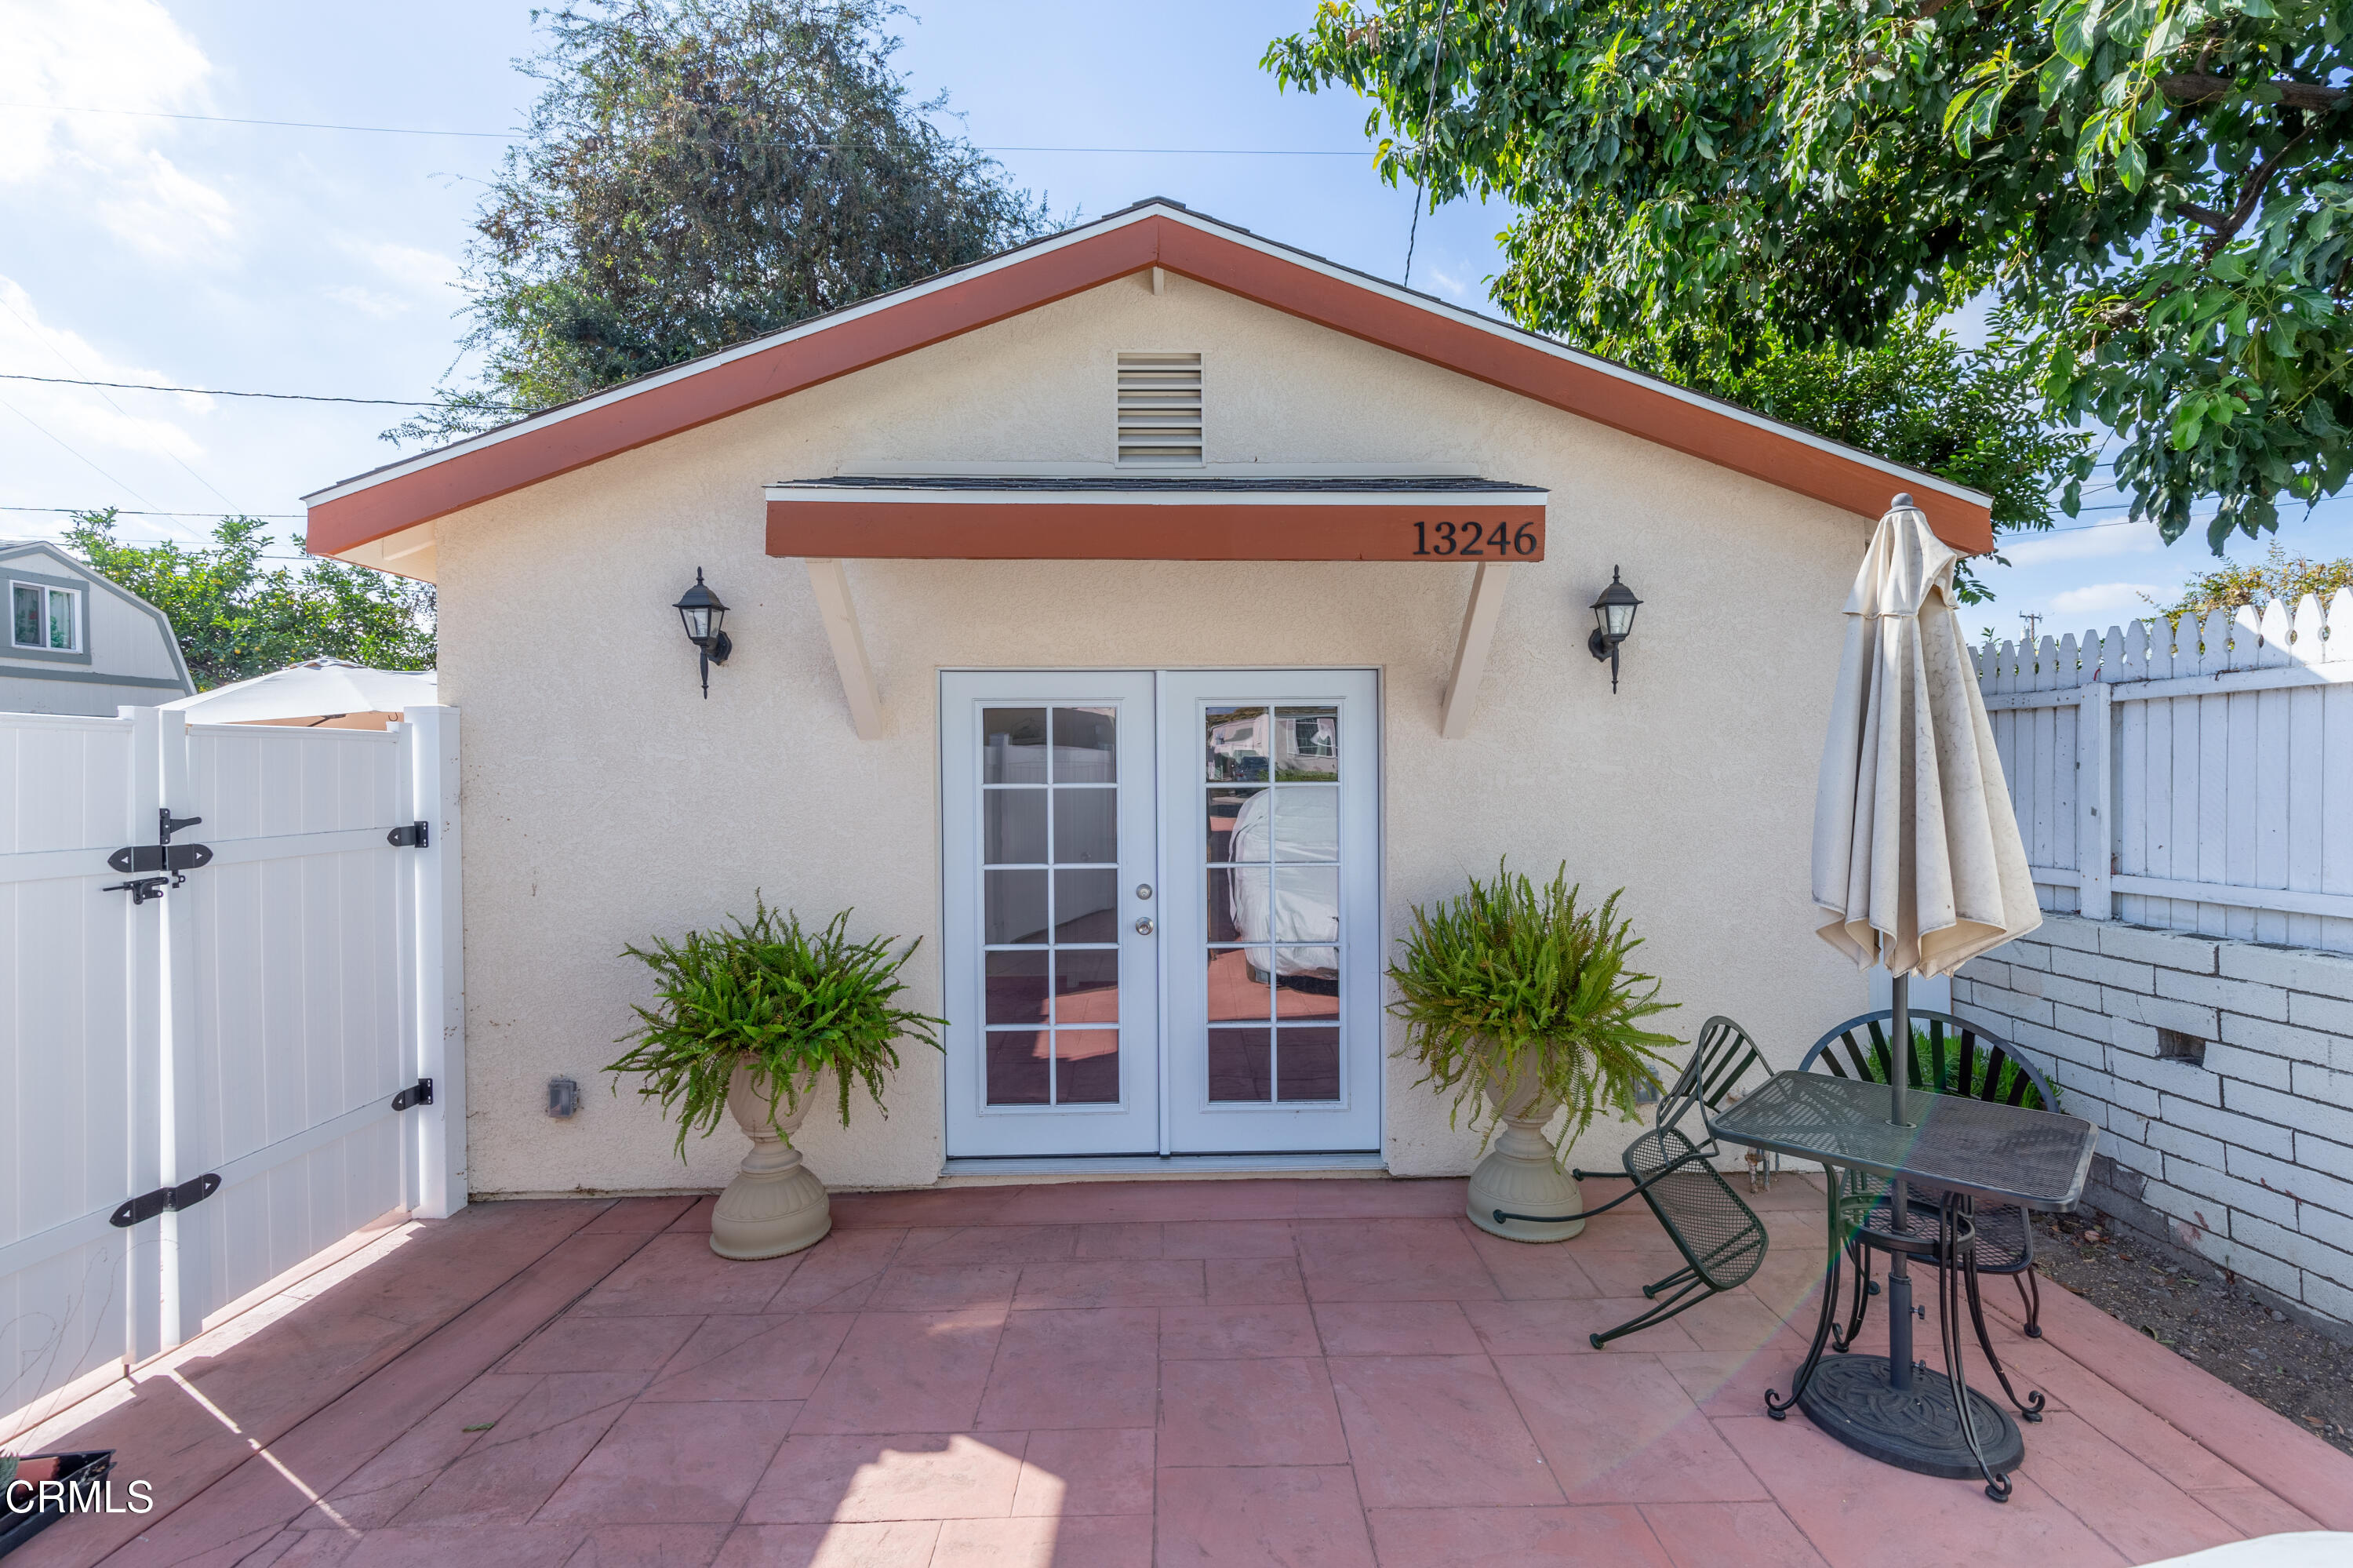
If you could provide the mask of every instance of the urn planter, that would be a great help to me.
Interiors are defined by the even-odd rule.
[[[791,1106],[780,1101],[771,1120],[769,1087],[765,1075],[739,1065],[730,1082],[727,1102],[733,1118],[752,1141],[752,1147],[712,1212],[712,1251],[730,1259],[751,1260],[784,1255],[813,1245],[830,1231],[830,1215],[828,1191],[789,1140],[803,1124],[815,1096],[816,1078],[804,1078]]]
[[[1467,1216],[1484,1231],[1505,1238],[1531,1244],[1571,1239],[1584,1229],[1579,1183],[1559,1165],[1542,1130],[1561,1107],[1538,1086],[1531,1063],[1524,1059],[1505,1082],[1489,1067],[1481,1072],[1484,1091],[1497,1119],[1498,1130],[1491,1148],[1473,1171],[1468,1186]],[[1498,1209],[1507,1213],[1569,1217],[1552,1223],[1494,1219]]]

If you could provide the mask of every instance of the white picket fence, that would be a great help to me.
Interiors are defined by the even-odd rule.
[[[2170,624],[2159,620],[2031,643],[1989,643],[1976,655],[1978,676],[2043,907],[2205,935],[2353,951],[2353,590],[2339,589],[2326,605],[2313,598]]]
[[[443,1216],[465,1203],[455,709],[419,708],[388,732],[187,723],[176,713],[125,707],[116,718],[0,714],[0,1441],[114,1372],[192,1337],[227,1305],[389,1212]],[[404,1092],[430,1078],[432,1103],[396,1105]]]

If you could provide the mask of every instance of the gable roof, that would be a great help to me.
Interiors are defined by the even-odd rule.
[[[1273,242],[1156,197],[1096,221],[364,474],[308,495],[310,551],[329,556],[1153,267],[1156,267],[1870,518],[1881,514],[1894,489],[1909,490],[1946,542],[1974,554],[1992,547],[1989,496],[1585,353],[1548,338]]]

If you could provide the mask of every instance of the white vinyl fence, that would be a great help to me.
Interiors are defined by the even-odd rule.
[[[390,1211],[444,1217],[465,1203],[462,1009],[459,946],[456,709],[427,706],[387,732],[186,723],[180,714],[127,707],[115,718],[0,714],[0,1440],[99,1375],[185,1340],[224,1306]]]
[[[2168,624],[2160,620],[2031,644],[1989,643],[1977,655],[1978,673],[2043,907],[2214,937],[2353,952],[2353,590],[2339,589],[2326,606],[2315,599]]]

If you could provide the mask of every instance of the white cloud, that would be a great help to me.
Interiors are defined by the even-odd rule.
[[[2025,567],[2065,561],[2091,560],[2153,553],[2164,547],[2154,523],[2145,521],[2114,525],[2087,526],[2061,524],[2050,533],[2012,535],[2002,543],[1999,551],[2013,567]]]
[[[2049,607],[2052,617],[2132,618],[2151,614],[2151,607],[2144,595],[2165,602],[2178,592],[2178,584],[2116,581],[2088,585],[2063,591],[2052,597]]]
[[[1434,284],[1436,291],[1443,296],[1459,303],[1466,299],[1469,290],[1464,282],[1442,270],[1432,267],[1429,274]]]
[[[47,429],[75,449],[128,451],[185,461],[200,456],[205,449],[182,425],[142,409],[174,408],[195,415],[212,409],[216,400],[195,396],[114,391],[110,396],[100,388],[16,381],[0,383],[0,393]],[[90,380],[169,385],[171,378],[153,369],[113,362],[77,334],[44,323],[29,296],[15,281],[0,275],[0,363],[24,374]]]
[[[158,145],[174,133],[173,122],[135,113],[60,112],[65,109],[168,111],[204,108],[204,84],[212,69],[202,50],[155,0],[0,0],[0,34],[9,44],[0,54],[0,102],[44,107],[0,109],[0,184],[47,184],[61,200],[94,217],[117,238],[144,251],[179,260],[219,248],[234,234],[234,209],[226,196],[179,168]]]

